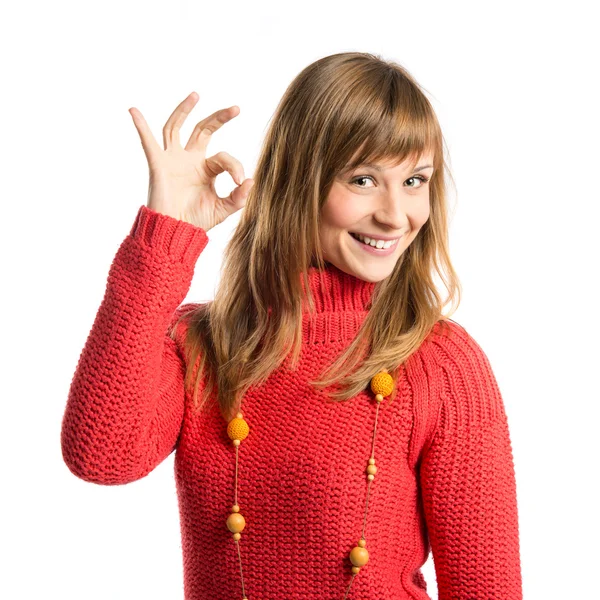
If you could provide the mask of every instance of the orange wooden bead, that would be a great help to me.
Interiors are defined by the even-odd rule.
[[[367,564],[369,559],[369,555],[367,549],[363,547],[357,546],[352,549],[350,553],[350,560],[354,566],[361,567]]]
[[[230,532],[235,533],[240,533],[245,527],[245,520],[243,516],[239,513],[231,513],[227,520],[227,526]]]

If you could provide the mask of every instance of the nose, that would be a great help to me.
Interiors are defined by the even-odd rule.
[[[392,189],[391,191],[381,196],[381,203],[377,208],[373,216],[377,222],[390,231],[390,235],[406,231],[410,228],[409,208],[408,203],[411,201],[405,197],[402,193]]]

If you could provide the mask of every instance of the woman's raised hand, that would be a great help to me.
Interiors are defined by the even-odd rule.
[[[250,189],[254,183],[252,179],[245,179],[242,163],[226,152],[220,152],[206,159],[206,149],[213,133],[230,120],[239,114],[239,107],[235,105],[215,112],[199,122],[194,129],[185,147],[181,146],[179,135],[181,126],[199,99],[198,93],[192,92],[173,112],[163,128],[164,151],[158,144],[140,111],[134,107],[129,109],[140,138],[149,165],[149,185],[147,205],[150,209],[192,224],[207,231],[244,206]],[[215,181],[218,174],[228,171],[237,185],[227,197],[220,197],[216,194]]]

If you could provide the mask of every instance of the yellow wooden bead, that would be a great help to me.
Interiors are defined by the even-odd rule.
[[[352,569],[353,574],[358,574],[360,570],[360,567],[356,566],[353,566]]]
[[[372,465],[368,465],[367,469],[367,473],[370,474],[375,475],[377,472],[377,468],[375,465],[371,464]]]
[[[228,423],[227,432],[230,439],[235,440],[243,440],[248,436],[249,432],[249,427],[247,423],[243,418],[235,417]]]
[[[390,395],[393,391],[394,383],[393,378],[387,372],[381,371],[372,378],[371,383],[371,389],[374,394],[380,394],[385,397]]]
[[[369,458],[368,462],[369,462],[370,465],[374,465],[375,463],[375,458]]]
[[[241,534],[239,533],[234,533],[233,536],[232,536],[235,541],[239,541],[241,537]]]
[[[362,567],[362,566],[366,565],[369,559],[369,555],[367,549],[363,547],[357,546],[352,549],[350,553],[350,560],[354,566]]]
[[[241,510],[240,509],[239,504],[238,506],[237,504],[232,506],[231,511],[237,513]]]
[[[384,396],[381,394],[377,394],[376,396],[376,400],[379,404],[380,403],[384,400]]]
[[[366,540],[365,540],[361,538],[358,542],[357,545],[364,548],[366,545]]]
[[[238,533],[244,530],[245,524],[245,520],[243,516],[239,513],[233,513],[228,516],[227,522],[227,526],[230,532],[234,533]]]
[[[367,478],[369,481],[373,481],[375,477],[375,475],[371,474],[370,473],[367,477]]]

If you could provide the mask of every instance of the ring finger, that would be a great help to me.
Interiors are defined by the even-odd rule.
[[[240,110],[236,104],[228,108],[220,109],[199,122],[194,129],[186,145],[185,150],[201,151],[205,153],[206,148],[211,138],[212,134],[222,127],[226,123],[238,115]]]

